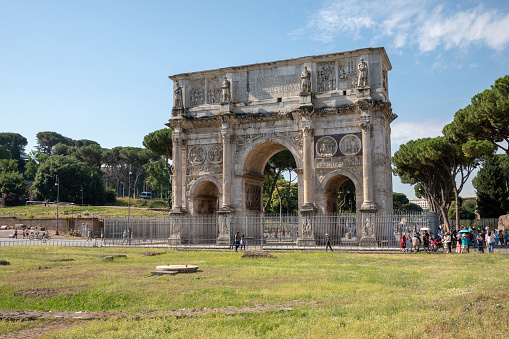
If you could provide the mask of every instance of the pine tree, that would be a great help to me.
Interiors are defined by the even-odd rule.
[[[501,166],[500,155],[496,155],[484,163],[473,182],[477,192],[477,205],[479,214],[483,218],[495,218],[506,213],[509,209],[509,193],[507,189],[506,182]]]

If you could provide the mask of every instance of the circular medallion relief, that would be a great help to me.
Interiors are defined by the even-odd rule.
[[[337,143],[335,139],[329,136],[324,136],[318,140],[316,146],[316,153],[322,157],[331,157],[335,155],[333,154],[336,154],[338,147]]]
[[[206,157],[206,153],[202,146],[195,146],[193,147],[192,147],[189,153],[189,159],[190,163],[195,164],[201,164],[205,161]]]
[[[345,136],[341,139],[341,140],[339,144],[340,151],[345,155],[355,155],[359,153],[361,149],[361,141],[356,135],[350,134]]]
[[[218,164],[222,162],[223,158],[223,149],[221,145],[214,145],[210,147],[208,151],[208,161],[213,164]]]

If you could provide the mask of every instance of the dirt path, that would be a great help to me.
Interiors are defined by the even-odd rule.
[[[178,319],[182,317],[199,316],[212,313],[219,313],[229,315],[247,313],[277,311],[288,311],[295,307],[306,305],[311,306],[317,306],[316,302],[293,301],[284,304],[276,305],[267,305],[261,304],[253,306],[210,308],[188,309],[131,313],[115,312],[80,312],[58,311],[16,311],[0,310],[0,319],[10,321],[17,321],[50,320],[42,326],[29,328],[6,334],[0,335],[0,338],[33,338],[45,334],[79,325],[88,320],[105,319],[135,319],[146,318],[175,317]]]

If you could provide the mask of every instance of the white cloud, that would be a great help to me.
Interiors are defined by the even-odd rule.
[[[384,37],[390,38],[394,48],[401,48],[410,45],[415,46],[423,53],[435,50],[440,47],[447,49],[456,48],[464,49],[473,44],[482,44],[501,52],[509,43],[509,13],[495,8],[489,9],[482,5],[469,9],[449,8],[443,5],[430,2],[407,0],[387,1],[380,0],[364,1],[342,0],[327,1],[324,6],[312,15],[306,26],[292,33],[296,36],[306,34],[312,34],[314,39],[327,43],[334,41],[338,37],[350,36],[353,40],[361,38],[363,34],[374,36],[375,41]]]
[[[442,134],[442,128],[451,121],[444,122],[430,121],[420,121],[418,122],[394,122],[391,126],[391,147],[393,152],[397,151],[400,145],[405,143],[411,140],[416,140],[422,138],[432,137],[436,137]]]

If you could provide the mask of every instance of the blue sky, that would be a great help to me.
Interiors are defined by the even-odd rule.
[[[303,0],[285,1],[51,1],[0,1],[0,132],[17,132],[29,139],[28,152],[36,145],[36,133],[42,131],[55,131],[73,139],[90,139],[99,142],[102,147],[129,146],[141,147],[144,135],[163,127],[169,118],[172,104],[172,83],[166,76],[180,73],[364,48],[385,46],[394,69],[389,74],[389,88],[393,111],[400,117],[392,123],[392,151],[408,140],[439,135],[443,126],[452,120],[455,112],[468,104],[472,96],[493,84],[496,79],[509,73],[509,1],[416,1],[412,0],[336,1]],[[394,190],[413,197],[413,188],[394,179]],[[461,195],[474,195],[473,189],[469,184]]]

